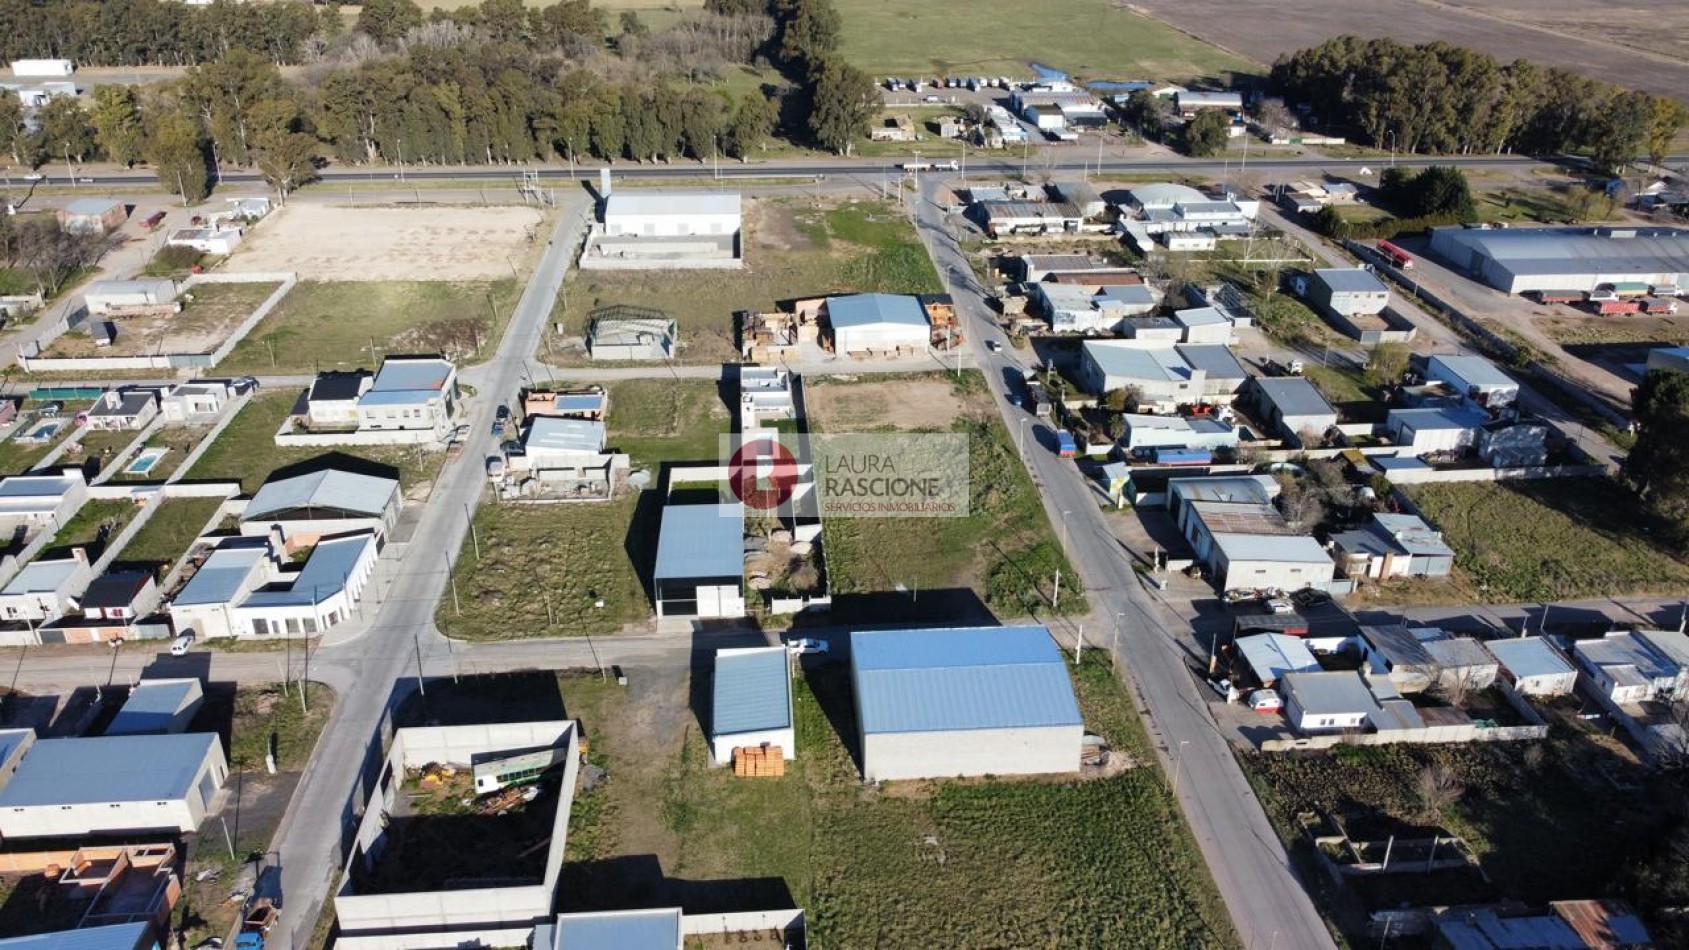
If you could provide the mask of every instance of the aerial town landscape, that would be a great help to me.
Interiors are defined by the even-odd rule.
[[[1689,311],[1689,5],[1667,0],[1371,0],[902,3],[884,0],[0,0],[0,681],[0,950],[647,950],[1063,947],[1274,950],[1605,950],[1689,947]]]

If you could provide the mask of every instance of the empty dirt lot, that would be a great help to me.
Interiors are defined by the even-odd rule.
[[[1279,0],[1265,16],[1259,4],[1242,0],[1137,0],[1133,7],[1262,64],[1272,62],[1279,54],[1314,45],[1341,32],[1365,37],[1386,36],[1413,43],[1441,40],[1490,53],[1505,62],[1520,58],[1569,69],[1616,84],[1679,97],[1689,88],[1689,63],[1682,58],[1689,44],[1689,4],[1676,0],[1374,0],[1360,5],[1349,0]]]
[[[533,257],[533,241],[544,238],[543,214],[532,207],[466,207],[414,208],[328,206],[295,202],[262,221],[229,259],[224,269],[239,272],[295,271],[302,280],[390,281],[397,280],[491,280],[509,276]]]
[[[65,333],[52,343],[43,355],[50,357],[82,358],[93,357],[121,357],[160,354],[194,354],[212,352],[266,299],[276,290],[279,284],[268,281],[247,283],[209,283],[197,285],[183,296],[181,313],[109,318],[92,318],[79,329]],[[117,328],[116,338],[110,346],[97,348],[86,330],[94,324],[109,321]]]

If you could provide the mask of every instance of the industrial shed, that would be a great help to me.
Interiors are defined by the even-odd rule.
[[[836,354],[868,352],[887,353],[902,349],[911,349],[926,352],[931,331],[929,316],[914,296],[873,293],[832,297],[827,300],[827,318],[832,330]]]
[[[84,302],[90,316],[141,314],[157,312],[175,313],[180,311],[180,305],[175,302],[179,291],[174,280],[166,278],[151,279],[94,281],[84,293]]]
[[[1064,657],[1044,626],[865,631],[851,633],[851,662],[863,776],[868,781],[961,776],[1060,773],[1078,770],[1084,729]]]
[[[88,927],[0,939],[0,950],[158,950],[159,946],[152,923],[144,921]]]
[[[183,733],[203,703],[203,690],[198,678],[142,680],[135,686],[116,716],[104,731],[106,736],[129,735],[174,734]]]
[[[745,615],[743,588],[744,544],[743,539],[744,505],[736,504],[669,504],[663,509],[653,580],[655,606],[659,619],[670,617],[731,618]]]
[[[1515,403],[1519,393],[1519,383],[1482,356],[1458,354],[1440,354],[1431,356],[1427,363],[1426,376],[1430,379],[1445,383],[1461,395],[1486,408],[1496,410]]]
[[[1264,421],[1272,425],[1283,438],[1300,440],[1303,433],[1311,433],[1319,437],[1338,424],[1338,413],[1311,382],[1301,377],[1254,377],[1251,381],[1256,396],[1255,400]]]
[[[27,751],[17,771],[0,791],[0,839],[84,836],[100,834],[127,835],[167,832],[191,833],[198,828],[227,777],[227,765],[218,735],[211,733],[173,735],[134,735],[39,740]]]
[[[1512,295],[1544,290],[1594,290],[1601,283],[1642,282],[1655,286],[1680,286],[1684,275],[1689,274],[1689,230],[1674,228],[1629,227],[1479,229],[1449,227],[1431,229],[1431,250],[1479,281]]]
[[[741,228],[741,200],[738,192],[707,192],[659,190],[646,192],[617,192],[606,198],[603,216],[605,234],[612,236],[668,237],[723,236],[736,234]]]
[[[382,539],[396,520],[400,504],[399,480],[336,469],[327,469],[264,483],[248,504],[242,516],[242,533],[249,536],[269,534],[272,526],[280,528],[291,551],[312,545],[322,536],[368,529]]]
[[[1386,417],[1386,428],[1393,443],[1400,448],[1418,455],[1437,453],[1461,453],[1475,446],[1479,429],[1489,420],[1481,411],[1437,408],[1420,409],[1392,409]]]
[[[733,759],[733,750],[744,747],[777,746],[786,760],[795,759],[795,736],[791,679],[786,646],[720,649],[716,651],[712,697],[710,732],[713,760],[718,765],[726,765]]]
[[[1388,287],[1375,275],[1365,268],[1325,268],[1315,270],[1307,286],[1307,292],[1311,302],[1347,317],[1379,314],[1387,307],[1389,299]]]

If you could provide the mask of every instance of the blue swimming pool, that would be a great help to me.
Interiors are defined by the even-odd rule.
[[[124,469],[124,474],[133,475],[144,475],[154,468],[158,462],[166,453],[168,449],[157,448],[144,450],[141,454]]]

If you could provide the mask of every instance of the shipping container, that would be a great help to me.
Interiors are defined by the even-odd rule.
[[[1209,450],[1201,449],[1175,448],[1158,447],[1154,451],[1154,460],[1156,464],[1174,466],[1204,466],[1212,463],[1212,454]]]

